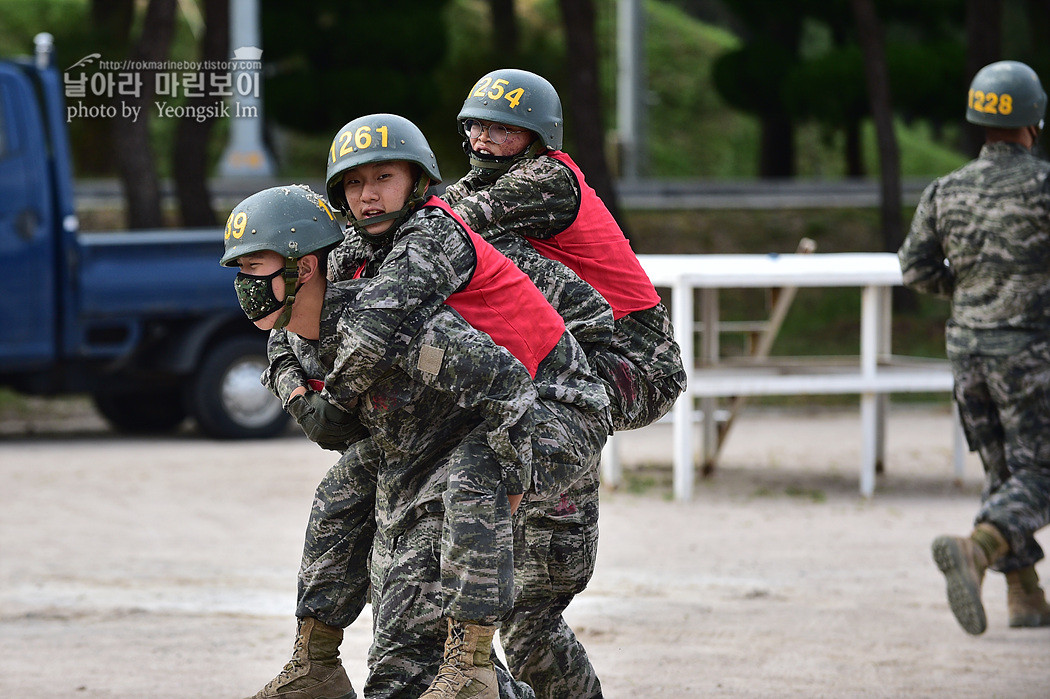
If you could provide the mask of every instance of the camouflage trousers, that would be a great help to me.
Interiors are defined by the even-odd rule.
[[[300,618],[312,617],[332,626],[346,628],[361,614],[367,600],[369,582],[368,562],[376,529],[375,515],[376,475],[382,464],[382,453],[370,438],[353,443],[329,470],[316,489],[306,532],[301,566],[299,572],[296,616]]]
[[[588,360],[594,370],[605,383],[610,397],[613,427],[617,431],[641,428],[656,421],[670,410],[686,386],[686,374],[678,345],[674,340],[673,329],[665,307],[660,303],[655,308],[634,312],[616,320],[611,348],[588,352]]]
[[[512,522],[508,498],[500,480],[499,463],[485,442],[484,430],[478,428],[465,437],[439,466],[446,471],[448,485],[438,502],[423,503],[419,510],[444,512],[444,526],[439,541],[442,566],[439,578],[444,615],[459,620],[493,624],[512,608],[514,591]],[[376,474],[384,465],[383,454],[371,439],[355,442],[329,471],[316,489],[306,534],[298,584],[297,617],[314,617],[330,625],[345,628],[360,615],[368,594],[368,559],[376,529]]]
[[[1034,537],[1035,532],[1050,523],[1050,342],[1038,341],[1020,352],[1003,356],[973,355],[951,356],[956,398],[970,450],[980,453],[985,472],[985,485],[975,522],[987,522],[996,526],[1010,544],[1010,551],[992,567],[997,570],[1008,572],[1033,565],[1045,555]]]
[[[517,595],[513,611],[500,628],[500,639],[514,678],[530,684],[539,699],[590,699],[601,696],[600,682],[584,648],[564,619],[563,613],[576,594],[584,590],[594,572],[598,540],[598,470],[596,466],[564,493],[549,499],[528,498],[515,515],[515,568]]]
[[[440,544],[443,527],[443,515],[439,512],[425,514],[397,537],[387,538],[381,531],[375,536],[371,568],[373,622],[374,636],[368,659],[369,675],[364,688],[366,699],[417,699],[431,683],[442,660],[447,628],[442,606]],[[515,681],[493,652],[492,658],[496,667],[501,699],[532,699],[536,696],[528,686]]]

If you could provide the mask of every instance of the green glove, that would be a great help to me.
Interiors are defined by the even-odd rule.
[[[367,432],[355,415],[343,411],[333,405],[315,391],[309,391],[305,394],[296,396],[289,402],[287,409],[302,428],[309,439],[325,449],[343,452],[351,444],[367,436]]]

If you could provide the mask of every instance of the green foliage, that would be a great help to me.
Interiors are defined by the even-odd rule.
[[[262,0],[264,63],[270,76],[265,83],[266,107],[282,176],[320,179],[323,156],[336,129],[352,118],[371,111],[401,112],[418,123],[434,148],[446,180],[455,180],[467,169],[454,119],[468,88],[486,71],[511,64],[547,76],[565,97],[571,66],[565,65],[565,40],[558,0],[516,0],[520,40],[516,56],[493,44],[487,0],[442,0],[433,4],[396,0],[381,4],[330,0],[305,6]],[[713,85],[712,74],[719,58],[742,48],[741,40],[726,30],[697,20],[668,0],[646,0],[646,54],[649,102],[644,136],[650,177],[747,178],[757,174],[759,127],[755,117],[730,106]],[[940,100],[936,86],[961,81],[961,44],[950,31],[959,21],[944,18],[961,0],[937,0],[919,4],[895,1],[887,3],[900,22],[887,26],[892,42],[888,50],[896,103],[909,121],[897,124],[904,176],[945,173],[964,160],[953,151],[957,131],[929,124],[955,124],[958,99]],[[798,53],[807,60],[800,67],[815,74],[788,91],[797,104],[791,111],[807,117],[795,131],[799,175],[840,178],[845,173],[843,132],[835,124],[863,92],[863,80],[849,77],[861,69],[855,59],[847,62],[836,46],[835,24],[844,21],[839,3],[789,3],[749,0],[735,3],[756,18],[763,31],[774,31],[783,15],[810,15],[819,17],[788,22],[799,31]],[[32,34],[45,29],[55,35],[60,67],[100,49],[91,32],[90,0],[7,0],[0,4],[0,46],[5,55],[30,53]],[[71,122],[77,175],[115,175],[106,119]],[[608,128],[615,128],[616,0],[596,0],[600,84]],[[151,129],[162,175],[169,174],[175,119],[152,119]],[[197,44],[180,12],[171,58],[197,60]],[[864,160],[873,176],[878,166],[873,130],[866,124],[862,131]],[[217,162],[228,126],[221,122],[214,131],[210,159]],[[770,97],[753,82],[740,84],[741,100]],[[564,98],[567,121],[572,121],[570,101]],[[771,71],[755,66],[758,81]],[[915,37],[936,37],[936,41],[916,42]],[[573,151],[570,128],[566,149]]]
[[[432,84],[434,68],[445,56],[448,32],[443,12],[447,0],[420,3],[407,0],[392,0],[382,3],[340,0],[323,0],[311,4],[309,13],[300,5],[272,0],[263,0],[260,4],[266,63],[274,70],[265,81],[265,104],[268,116],[282,126],[305,132],[335,132],[340,126],[360,115],[379,112],[397,112],[415,121],[429,113],[434,99]]]
[[[726,178],[753,175],[756,167],[758,130],[754,119],[731,108],[712,86],[710,78],[712,66],[719,56],[739,46],[739,40],[728,32],[694,20],[672,5],[652,0],[646,4],[648,85],[650,97],[645,138],[651,175],[661,177],[703,177]],[[611,62],[602,68],[615,74],[615,65]],[[601,32],[600,37],[610,36],[609,32]],[[610,88],[609,102],[614,96]]]
[[[47,32],[53,34],[56,43],[57,65],[62,66],[72,63],[93,50],[90,37],[86,36],[84,29],[89,20],[89,8],[87,0],[5,0],[0,6],[0,56],[6,57],[33,54],[32,37],[39,32]]]

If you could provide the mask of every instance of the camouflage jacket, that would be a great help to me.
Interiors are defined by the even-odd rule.
[[[458,314],[447,308],[415,312],[426,320],[408,319],[411,334],[394,333],[384,360],[375,366],[383,372],[375,382],[349,402],[338,398],[347,394],[343,385],[354,380],[341,371],[354,344],[348,334],[353,331],[352,317],[363,279],[329,284],[322,309],[319,341],[308,341],[292,333],[280,331],[271,334],[270,353],[279,359],[265,372],[265,382],[280,396],[301,383],[276,388],[296,375],[282,370],[282,362],[294,359],[300,376],[324,380],[323,394],[330,402],[356,415],[383,453],[385,465],[380,476],[394,496],[416,504],[439,497],[444,488],[440,476],[431,475],[435,463],[471,430],[484,425],[486,442],[501,463],[504,484],[512,494],[523,492],[531,481],[531,407],[538,396],[527,371],[507,350],[494,344],[488,336],[470,327]],[[419,483],[430,483],[417,493]]]
[[[469,282],[475,266],[475,253],[467,235],[457,223],[443,212],[433,209],[425,209],[412,215],[398,228],[390,247],[374,248],[363,243],[351,228],[345,240],[329,257],[329,277],[336,282],[352,279],[361,270],[355,283],[356,293],[343,318],[341,330],[348,345],[341,354],[339,364],[332,369],[341,376],[332,398],[334,404],[349,404],[356,395],[365,391],[383,374],[397,334],[407,337],[415,335],[432,313],[442,307],[446,299]]]
[[[922,194],[908,234],[898,254],[905,284],[913,289],[952,299],[952,312],[946,328],[946,344],[950,356],[967,353],[1012,354],[1038,337],[1044,337],[1050,328],[1050,163],[1038,159],[1020,144],[998,142],[984,145],[978,158],[959,169],[932,182]]]

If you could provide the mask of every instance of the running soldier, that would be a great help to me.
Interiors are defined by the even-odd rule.
[[[1044,554],[1033,534],[1050,521],[1050,165],[1030,152],[1043,126],[1047,97],[1036,73],[1022,62],[1002,61],[981,68],[970,85],[966,120],[985,127],[986,140],[977,159],[930,184],[924,192],[899,255],[905,284],[914,289],[952,299],[951,315],[946,328],[946,349],[953,368],[956,399],[970,450],[979,452],[985,472],[985,487],[970,537],[939,536],[932,544],[933,558],[946,578],[948,602],[959,624],[972,635],[984,632],[988,623],[980,595],[984,574],[988,568],[1005,573],[1010,627],[1050,626],[1050,611],[1034,567]]]
[[[561,150],[564,126],[560,98],[551,84],[540,76],[522,70],[500,69],[483,76],[469,91],[457,118],[472,169],[464,178],[448,187],[443,196],[473,229],[522,268],[548,297],[587,352],[588,360],[605,385],[612,407],[614,430],[636,429],[652,423],[667,412],[684,389],[686,376],[667,312],[618,225],[571,158]],[[587,699],[601,696],[600,681],[582,646],[562,616],[567,604],[588,585],[596,563],[599,475],[596,468],[588,477],[554,499],[528,497],[516,516],[516,572],[519,578],[515,608],[501,630],[501,639],[513,676],[530,684],[542,699]],[[604,308],[611,309],[611,326]]]

